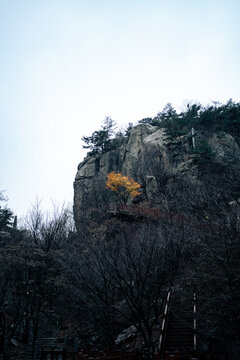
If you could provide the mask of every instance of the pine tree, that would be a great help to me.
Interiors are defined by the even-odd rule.
[[[83,148],[89,149],[91,150],[90,155],[98,153],[105,152],[111,149],[110,142],[111,142],[111,138],[114,133],[115,127],[116,126],[115,122],[112,118],[108,116],[104,120],[100,130],[96,131],[93,132],[91,136],[88,137],[84,136],[82,137],[82,141],[84,141],[86,145],[83,145]]]

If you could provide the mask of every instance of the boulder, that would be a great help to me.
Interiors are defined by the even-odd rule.
[[[215,160],[216,162],[221,164],[226,165],[238,162],[240,162],[240,149],[234,138],[231,135],[221,131],[221,132],[218,133],[213,135],[213,136],[209,141],[209,145],[211,146],[213,153],[214,151]]]

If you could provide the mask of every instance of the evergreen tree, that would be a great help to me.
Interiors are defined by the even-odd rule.
[[[111,138],[114,133],[115,127],[116,125],[114,120],[110,117],[106,117],[104,120],[100,130],[96,131],[93,132],[91,136],[87,137],[83,135],[82,140],[83,141],[87,144],[82,147],[91,150],[90,154],[100,153],[101,152],[105,152],[111,149],[110,142],[111,142]]]
[[[13,212],[8,208],[6,206],[2,207],[0,203],[0,230],[3,230],[9,227],[10,226],[12,226],[13,216]],[[0,202],[6,202],[7,200],[4,196],[2,192],[0,192]]]

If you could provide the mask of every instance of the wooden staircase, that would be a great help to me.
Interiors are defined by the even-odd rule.
[[[182,296],[179,294],[172,294],[169,307],[169,312],[166,329],[165,340],[163,346],[162,352],[166,359],[175,355],[175,359],[197,359],[196,352],[195,320],[194,309],[194,296],[195,295],[191,294],[187,296]]]
[[[38,338],[36,341],[34,354],[33,356],[32,349],[32,345],[24,345],[20,351],[18,351],[17,358],[23,360],[38,360],[40,359],[41,349],[44,348],[50,349],[53,348],[57,349],[57,345],[56,338],[52,337],[53,338],[48,337],[50,338]]]
[[[40,359],[41,351],[42,348],[46,348],[50,349],[53,348],[57,348],[57,341],[56,337],[51,337],[53,338],[39,338],[36,340],[35,351],[35,358],[36,360]]]

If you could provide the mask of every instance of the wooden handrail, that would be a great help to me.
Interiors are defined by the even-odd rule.
[[[197,348],[196,330],[196,292],[194,292],[193,306],[194,320],[193,327],[194,325],[194,336],[193,340],[194,346],[194,350],[198,349]]]
[[[167,295],[167,298],[165,307],[164,311],[162,324],[160,332],[159,342],[158,347],[158,353],[160,354],[162,350],[163,344],[163,339],[164,333],[166,330],[166,325],[167,317],[169,310],[170,296],[171,292],[169,291]]]

